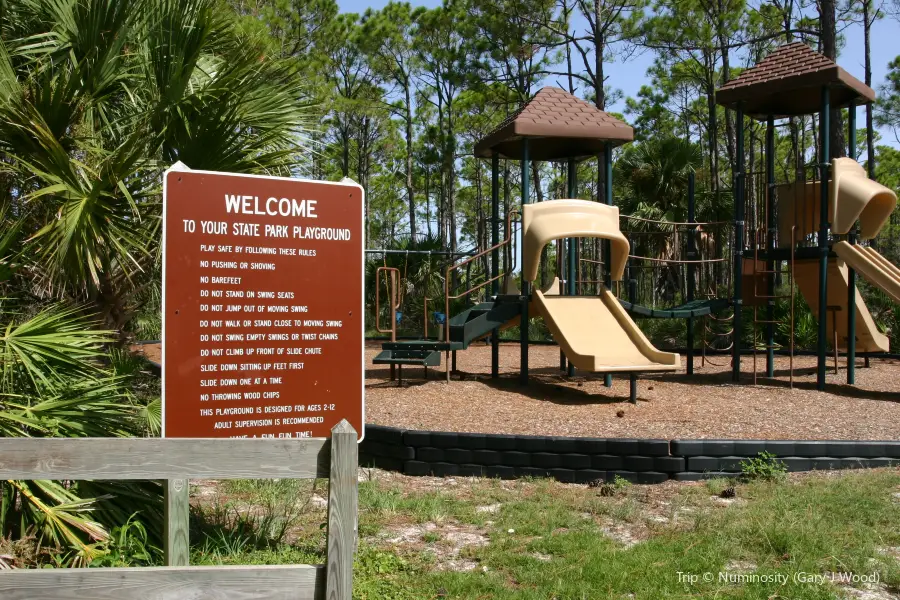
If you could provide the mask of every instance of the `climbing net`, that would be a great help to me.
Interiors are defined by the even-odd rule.
[[[699,222],[683,222],[651,219],[627,215],[622,217],[624,222],[623,233],[629,240],[631,250],[625,279],[629,287],[625,292],[630,301],[654,308],[662,308],[686,303],[689,297],[713,299],[730,296],[732,270],[731,255],[733,224],[729,221]]]
[[[640,309],[641,313],[655,316],[700,313],[704,315],[702,335],[704,358],[706,349],[727,350],[733,343],[733,313],[730,307],[723,306],[724,300],[732,297],[733,255],[733,221],[678,221],[623,215],[622,232],[630,243],[630,252],[624,279],[613,284],[613,292],[621,299]],[[608,262],[602,240],[582,239],[579,248],[579,294],[590,294],[599,291]],[[679,333],[684,326],[678,326]]]

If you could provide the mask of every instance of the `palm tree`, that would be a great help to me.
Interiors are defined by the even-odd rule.
[[[208,0],[21,0],[4,4],[0,28],[0,295],[3,330],[0,334],[0,436],[120,436],[152,434],[159,423],[159,401],[137,400],[129,391],[130,381],[121,373],[110,345],[124,339],[125,328],[144,303],[159,298],[161,172],[177,159],[196,169],[289,175],[298,170],[309,155],[309,128],[316,120],[307,91],[293,59],[270,58],[256,41],[242,36],[226,3]],[[158,488],[153,483],[15,482],[0,483],[0,535],[35,533],[39,542],[72,549],[77,561],[89,561],[101,551],[110,525],[125,523],[137,511],[147,518],[147,529],[159,524]]]
[[[25,260],[15,276],[39,297],[72,300],[92,305],[110,328],[120,331],[138,308],[134,301],[147,286],[157,285],[154,263],[159,259],[160,171],[179,159],[193,169],[288,174],[301,165],[312,115],[303,82],[292,60],[268,58],[253,40],[242,38],[225,6],[214,0],[26,0],[8,5],[0,29],[0,155],[8,184],[0,201],[11,208],[9,215],[21,222]]]
[[[677,138],[654,138],[627,148],[616,164],[616,180],[621,189],[619,203],[622,214],[634,217],[623,221],[625,228],[631,234],[632,254],[655,259],[646,264],[655,275],[651,283],[654,298],[661,298],[668,302],[674,301],[681,279],[678,265],[662,262],[683,258],[681,247],[684,241],[678,228],[654,221],[683,222],[687,220],[687,175],[702,165],[702,153],[696,144]]]

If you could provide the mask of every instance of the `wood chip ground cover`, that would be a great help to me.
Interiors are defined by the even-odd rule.
[[[870,368],[863,368],[863,360],[858,360],[857,386],[847,386],[843,356],[837,376],[830,367],[825,392],[815,391],[815,357],[795,357],[795,389],[788,387],[789,358],[776,356],[775,379],[752,386],[752,357],[742,357],[742,385],[732,384],[729,356],[714,356],[704,368],[696,358],[695,374],[641,375],[638,385],[638,405],[628,404],[628,377],[616,376],[610,389],[605,387],[601,376],[579,374],[571,380],[559,371],[559,348],[552,345],[532,345],[529,356],[531,380],[527,388],[518,384],[519,345],[501,344],[499,380],[490,380],[490,346],[478,344],[456,354],[459,373],[448,386],[444,381],[443,367],[432,369],[427,382],[420,367],[406,367],[402,387],[389,379],[389,367],[370,364],[381,345],[369,343],[366,350],[366,422],[405,428],[444,431],[604,437],[771,439],[843,439],[900,440],[900,378],[896,377],[898,361],[872,359]]]
[[[815,390],[815,357],[799,356],[794,358],[795,378],[794,390],[789,388],[789,358],[776,356],[775,380],[760,379],[760,385],[752,386],[753,357],[742,357],[742,385],[731,383],[730,359],[726,356],[712,356],[704,367],[699,356],[695,360],[695,374],[689,378],[684,372],[686,358],[682,355],[682,373],[639,377],[637,406],[628,405],[628,377],[615,377],[611,388],[604,387],[602,377],[580,374],[571,379],[559,372],[559,348],[554,345],[536,345],[529,348],[530,386],[518,385],[519,345],[501,344],[499,380],[490,380],[490,346],[479,343],[457,353],[458,370],[449,386],[444,381],[443,366],[430,370],[430,380],[424,380],[422,367],[406,367],[402,387],[389,380],[389,367],[371,364],[381,344],[369,342],[366,348],[366,420],[370,423],[414,429],[447,431],[607,437],[776,439],[841,439],[900,440],[900,378],[896,377],[897,360],[871,359],[871,368],[863,368],[864,360],[857,360],[857,386],[846,386],[845,358],[841,356],[839,373],[835,375],[830,358],[825,392]],[[151,344],[132,347],[152,360],[160,360],[160,346]],[[760,356],[759,373],[765,368]]]

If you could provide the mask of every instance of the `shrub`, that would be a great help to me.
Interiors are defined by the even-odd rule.
[[[742,477],[746,480],[754,480],[775,481],[783,479],[787,472],[787,468],[783,461],[779,460],[774,454],[767,452],[760,452],[757,457],[748,459],[741,461]]]

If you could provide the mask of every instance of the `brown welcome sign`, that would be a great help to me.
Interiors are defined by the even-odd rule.
[[[191,170],[178,163],[164,174],[163,289],[163,436],[168,437],[262,437],[285,438],[328,437],[332,428],[344,418],[362,435],[364,425],[363,370],[363,259],[364,255],[363,190],[353,182],[327,182]]]

